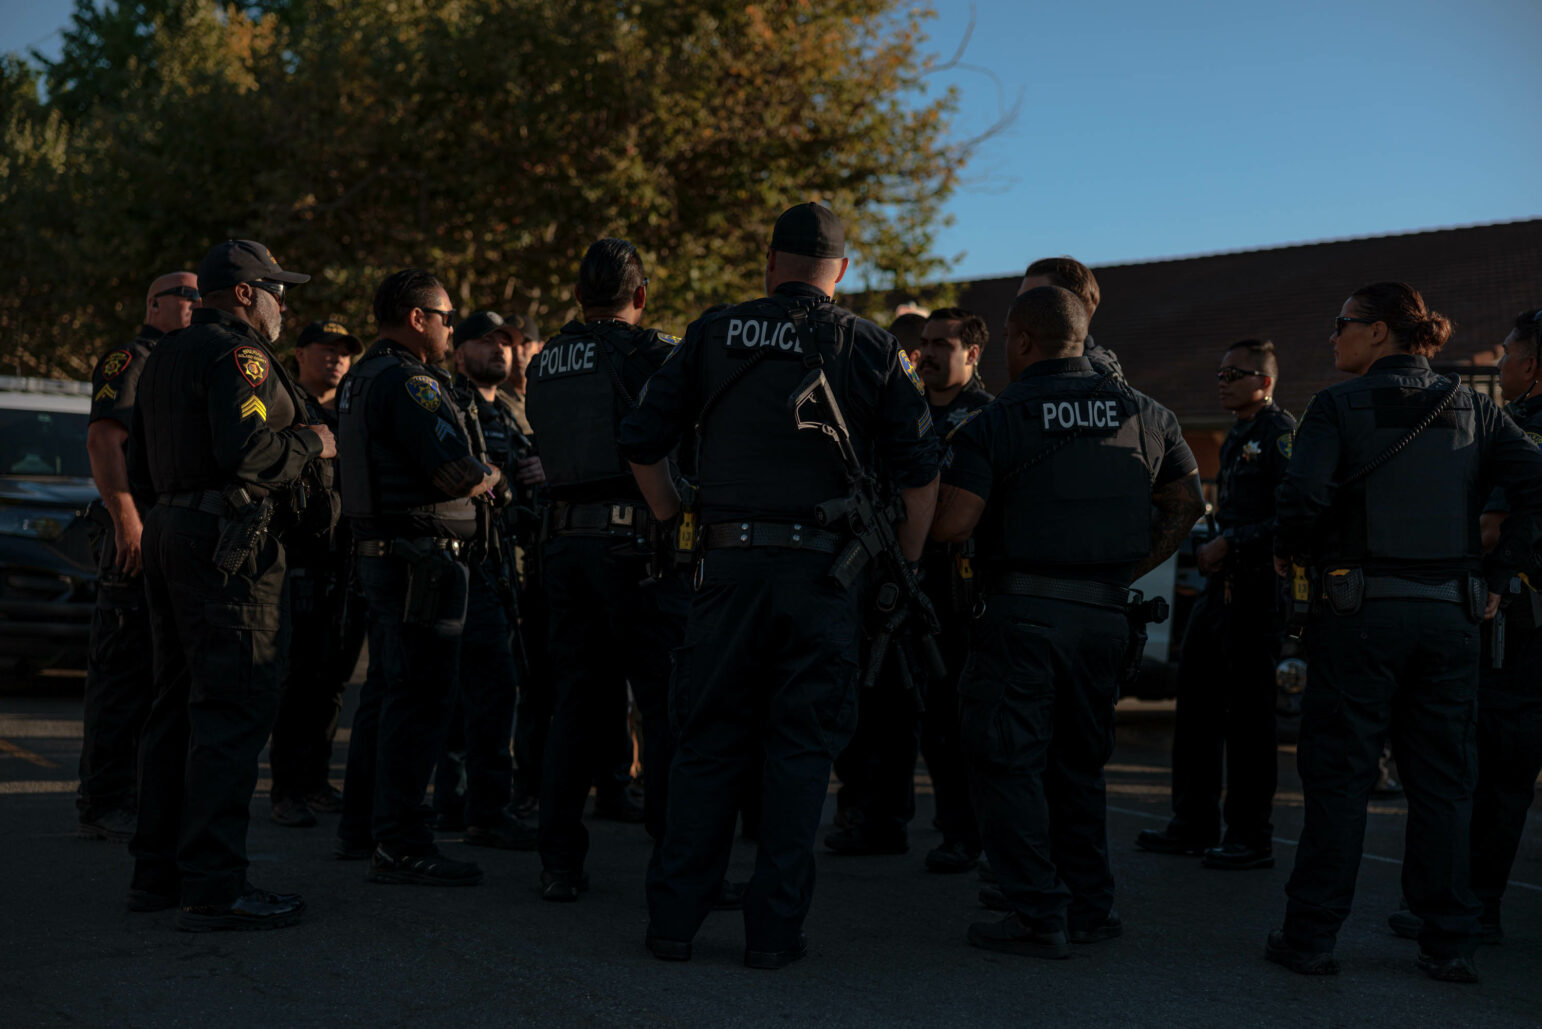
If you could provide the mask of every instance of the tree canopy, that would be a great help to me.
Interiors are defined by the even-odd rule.
[[[552,325],[572,312],[571,287],[583,249],[602,235],[624,236],[638,245],[652,278],[649,322],[678,330],[706,305],[757,295],[771,220],[792,202],[821,199],[843,216],[857,272],[851,288],[910,288],[935,279],[947,263],[931,252],[935,229],[972,144],[948,138],[957,93],[927,89],[937,59],[925,50],[931,8],[876,0],[282,0],[225,6],[206,0],[79,0],[58,59],[0,60],[0,334],[5,371],[81,376],[99,351],[137,327],[144,287],[157,272],[193,267],[210,244],[230,236],[262,240],[286,267],[313,274],[312,282],[292,292],[289,332],[312,318],[338,317],[365,334],[373,286],[388,272],[410,264],[435,270],[460,308],[530,312]]]

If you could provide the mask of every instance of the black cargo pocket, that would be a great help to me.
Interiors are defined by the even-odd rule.
[[[668,713],[673,736],[677,740],[696,703],[691,687],[690,662],[694,648],[688,645],[671,649],[671,664],[668,694]]]
[[[190,687],[190,700],[205,701],[223,697],[243,697],[276,691],[281,679],[282,665],[278,651],[280,612],[276,604],[206,603],[203,610],[207,628],[197,652],[187,655],[190,666],[195,669]]]

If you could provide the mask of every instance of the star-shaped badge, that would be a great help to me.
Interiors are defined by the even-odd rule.
[[[1244,461],[1253,461],[1260,455],[1261,449],[1256,441],[1248,441],[1242,449],[1241,456]]]

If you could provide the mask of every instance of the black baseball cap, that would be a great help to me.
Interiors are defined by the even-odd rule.
[[[255,241],[231,239],[213,246],[199,263],[197,275],[199,291],[203,294],[230,288],[239,283],[259,280],[289,284],[301,284],[309,281],[310,275],[285,271],[281,268],[264,245]]]
[[[771,249],[786,253],[820,259],[845,257],[844,231],[839,219],[828,207],[811,202],[790,207],[776,221],[771,240]]]
[[[301,347],[314,343],[339,341],[347,343],[350,354],[356,355],[362,353],[363,345],[359,338],[350,333],[344,325],[336,321],[316,322],[309,323],[300,333],[296,346]]]
[[[519,333],[528,341],[536,341],[540,339],[539,330],[534,319],[528,316],[517,315],[505,316],[493,311],[479,311],[460,321],[455,327],[452,338],[455,345],[471,340],[479,339],[500,328]]]

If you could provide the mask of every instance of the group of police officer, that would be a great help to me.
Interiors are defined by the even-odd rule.
[[[373,300],[380,339],[367,349],[335,323],[308,327],[296,353],[303,389],[274,357],[286,289],[305,282],[251,240],[218,244],[191,275],[156,280],[142,336],[98,363],[91,455],[112,527],[93,647],[80,806],[83,835],[132,836],[131,910],[177,909],[182,930],[283,927],[301,918],[305,901],[246,881],[245,823],[262,745],[273,732],[274,820],[293,825],[340,807],[337,857],[368,860],[371,882],[458,886],[481,881],[479,866],[440,852],[433,831],[453,824],[473,844],[540,851],[542,897],[572,902],[588,888],[583,803],[615,739],[593,712],[623,710],[629,688],[640,716],[649,860],[647,949],[679,961],[711,909],[743,906],[747,965],[777,969],[805,955],[815,838],[833,764],[845,784],[829,849],[841,855],[904,851],[918,744],[934,777],[942,842],[925,863],[942,874],[990,863],[983,903],[1006,917],[970,926],[974,946],[1053,959],[1122,933],[1108,857],[1104,778],[1120,684],[1139,669],[1145,622],[1161,615],[1129,586],[1176,551],[1204,510],[1196,462],[1172,413],[1127,383],[1116,357],[1087,331],[1100,296],[1091,271],[1066,257],[1031,264],[1003,327],[1010,386],[994,399],[977,384],[986,325],[962,308],[934,311],[908,344],[832,302],[847,267],[843,225],[827,207],[800,203],[777,218],[766,255],[764,298],[706,311],[679,340],[644,325],[649,279],[633,245],[605,238],[585,253],[574,292],[583,316],[518,358],[528,396],[503,393],[523,333],[486,311],[459,326],[444,284],[418,268],[388,276]],[[1196,554],[1209,583],[1185,639],[1170,826],[1136,843],[1228,870],[1269,866],[1274,771],[1271,672],[1285,572],[1311,657],[1300,757],[1308,811],[1283,931],[1270,935],[1266,956],[1303,973],[1333,972],[1333,937],[1348,911],[1376,759],[1389,732],[1410,796],[1407,908],[1393,924],[1418,937],[1428,974],[1467,982],[1479,930],[1489,934],[1536,776],[1541,705],[1522,650],[1537,638],[1529,576],[1542,529],[1542,453],[1489,399],[1428,370],[1450,327],[1407,285],[1382,282],[1346,300],[1332,337],[1339,368],[1357,377],[1321,393],[1296,426],[1272,401],[1278,361],[1267,341],[1243,340],[1221,355],[1221,401],[1238,419],[1223,448],[1217,535]],[[512,797],[509,739],[516,691],[538,659],[551,671],[547,703],[519,701],[519,729],[550,719],[545,756],[519,771],[539,782],[538,827]],[[362,621],[370,648],[340,799],[325,778],[339,698]],[[149,615],[155,700],[138,716],[115,661],[126,623]],[[1535,316],[1506,341],[1506,375],[1538,374]],[[741,813],[758,855],[747,885],[724,878]],[[332,639],[327,662],[296,670],[292,635],[319,629]],[[1479,768],[1496,780],[1488,823],[1472,817]],[[1468,827],[1491,835],[1486,866],[1469,870]],[[1477,707],[1481,637],[1493,637],[1487,691]],[[536,514],[519,487],[544,489],[535,536],[516,530]],[[538,616],[518,602],[533,576],[541,581]],[[1480,709],[1497,755],[1477,760]],[[1499,612],[1510,635],[1479,632]],[[457,379],[440,367],[455,343]]]

